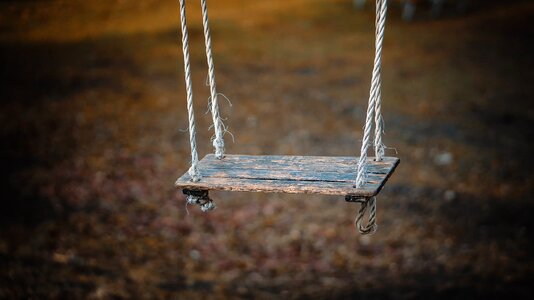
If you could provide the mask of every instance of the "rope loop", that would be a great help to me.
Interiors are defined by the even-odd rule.
[[[360,208],[354,222],[356,228],[362,235],[373,234],[377,231],[376,216],[376,197],[372,197],[370,198],[362,198],[361,201],[354,201],[360,203]],[[370,211],[367,223],[364,224],[364,219],[368,206],[370,209]]]

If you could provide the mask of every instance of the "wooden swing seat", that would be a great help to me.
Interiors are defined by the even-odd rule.
[[[176,187],[183,190],[200,191],[218,190],[229,191],[254,192],[300,193],[339,195],[357,197],[371,197],[377,195],[399,163],[400,159],[393,157],[384,157],[382,161],[374,161],[374,158],[369,158],[367,166],[367,181],[361,188],[355,188],[354,184],[356,177],[358,157],[295,156],[264,156],[242,155],[227,155],[222,159],[217,159],[213,154],[209,154],[200,161],[198,166],[202,179],[197,182],[191,181],[191,177],[186,173],[176,181]]]

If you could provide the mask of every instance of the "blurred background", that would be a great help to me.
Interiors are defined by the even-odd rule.
[[[378,198],[378,232],[372,236],[359,236],[352,223],[359,207],[338,197],[298,195],[211,192],[219,208],[205,215],[195,207],[186,208],[184,196],[172,186],[175,180],[187,170],[190,161],[177,0],[96,0],[86,1],[0,1],[0,153],[2,161],[0,235],[0,298],[81,299],[133,298],[172,299],[220,298],[439,299],[505,298],[532,299],[534,266],[532,245],[534,176],[532,170],[534,110],[533,1],[440,1],[438,11],[431,1],[410,1],[411,15],[406,19],[406,3],[390,1],[383,57],[383,112],[386,124],[385,144],[396,149],[402,163]],[[374,52],[374,1],[332,0],[213,0],[209,2],[218,88],[233,103],[220,98],[221,111],[236,142],[226,135],[228,153],[245,154],[359,155]],[[200,156],[211,152],[210,114],[205,114],[209,95],[199,1],[187,1]]]

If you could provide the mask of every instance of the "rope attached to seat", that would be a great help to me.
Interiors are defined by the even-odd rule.
[[[365,184],[367,171],[368,157],[367,152],[370,145],[372,127],[374,122],[375,128],[374,137],[375,161],[382,161],[385,147],[382,141],[383,129],[383,120],[381,112],[381,70],[382,48],[385,31],[385,27],[387,7],[387,0],[376,0],[375,41],[375,54],[368,105],[360,156],[357,166],[357,174],[354,188],[360,188]],[[368,198],[361,202],[361,206],[355,221],[356,226],[360,233],[365,234],[373,234],[376,230],[376,197]],[[370,213],[368,223],[362,226],[362,223],[367,207],[370,207]]]
[[[191,166],[188,172],[192,181],[196,182],[200,181],[202,177],[198,168],[198,153],[196,145],[196,132],[193,101],[193,97],[191,73],[190,62],[189,43],[186,13],[186,5],[185,0],[179,0],[180,4],[180,11],[182,38],[182,46],[184,61],[184,69],[187,99],[187,105],[189,124],[189,128],[191,151]],[[223,138],[224,132],[224,125],[220,117],[217,96],[214,65],[211,46],[211,37],[209,27],[209,20],[206,0],[201,0],[204,32],[210,91],[210,108],[212,115],[215,134],[213,141],[216,157],[220,159],[224,158],[224,142]],[[192,204],[199,205],[202,211],[206,212],[215,208],[213,201],[208,196],[207,191],[190,191],[187,195],[187,203]]]
[[[215,134],[212,142],[215,149],[215,154],[218,159],[223,159],[225,150],[223,136],[224,134],[224,125],[220,116],[218,104],[218,95],[216,89],[215,70],[212,53],[211,41],[211,37],[209,25],[209,20],[207,4],[207,0],[201,0],[204,33],[205,41],[206,55],[208,67],[208,77],[210,89],[210,106]]]
[[[385,146],[382,141],[382,137],[384,132],[383,128],[384,124],[381,112],[381,59],[383,40],[385,32],[385,26],[387,7],[387,0],[378,0],[376,8],[376,20],[375,24],[376,30],[375,34],[376,38],[375,45],[375,59],[373,73],[372,85],[370,94],[373,94],[373,89],[375,96],[375,139],[374,143],[375,153],[375,158],[377,161],[381,161],[385,152]],[[378,5],[380,1],[382,5]]]
[[[202,178],[198,168],[198,153],[196,143],[196,132],[193,102],[193,95],[191,74],[188,31],[186,13],[186,5],[185,0],[179,0],[180,6],[180,13],[182,37],[182,46],[184,61],[184,69],[186,88],[190,138],[191,152],[191,166],[189,170],[189,174],[193,181],[198,181]],[[206,53],[208,68],[208,75],[210,90],[210,110],[212,114],[213,124],[215,134],[213,140],[213,145],[215,149],[215,156],[221,160],[224,156],[224,125],[220,116],[217,96],[215,74],[215,70],[212,53],[211,40],[211,36],[209,26],[209,19],[207,5],[207,0],[201,0]]]
[[[366,180],[367,152],[370,145],[371,134],[373,123],[375,123],[375,159],[380,160],[383,158],[384,146],[382,143],[383,123],[381,112],[381,66],[382,46],[384,34],[387,6],[387,0],[377,0],[376,19],[376,27],[375,56],[371,84],[370,93],[362,142],[360,158],[357,167],[357,176],[355,184],[356,189],[362,187]]]
[[[357,166],[357,174],[354,188],[360,188],[366,183],[366,172],[368,160],[367,152],[370,145],[371,133],[373,122],[375,123],[375,135],[374,144],[376,161],[382,160],[385,147],[382,142],[383,126],[383,121],[381,113],[381,59],[387,8],[387,0],[376,0],[376,25],[375,56],[371,84],[370,93],[360,157]],[[189,172],[192,181],[199,181],[202,177],[198,169],[198,154],[196,146],[196,133],[193,103],[193,97],[189,50],[185,0],[179,0],[180,4],[181,29],[182,33],[182,45],[184,60],[184,68],[187,98],[187,103],[191,151],[191,165]],[[220,116],[217,96],[214,65],[211,46],[211,39],[207,6],[207,0],[201,0],[206,53],[208,68],[208,77],[210,89],[210,106],[215,134],[213,141],[216,157],[220,159],[224,158],[224,132],[225,128]],[[359,231],[363,234],[375,233],[376,227],[376,197],[356,201],[361,203],[361,207],[356,218],[355,223]],[[207,195],[194,193],[188,194],[187,203],[200,205],[202,210],[206,211],[215,208],[213,202]],[[367,225],[362,225],[363,219],[368,206],[371,209]]]
[[[190,66],[189,43],[186,15],[186,7],[185,0],[180,0],[180,13],[182,37],[182,46],[184,61],[184,73],[187,98],[187,105],[189,125],[189,130],[191,153],[191,166],[188,172],[193,182],[198,182],[202,177],[198,169],[198,153],[196,145],[196,132],[194,112],[193,101],[192,83]]]

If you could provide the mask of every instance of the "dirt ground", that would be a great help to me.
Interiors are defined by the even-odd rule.
[[[383,109],[386,125],[385,143],[397,150],[402,163],[378,198],[378,233],[361,237],[352,226],[358,205],[346,203],[341,197],[213,192],[218,208],[206,215],[193,206],[186,209],[184,196],[173,188],[173,181],[187,170],[190,157],[188,139],[177,1],[125,0],[59,1],[0,1],[0,64],[2,188],[0,226],[0,299],[148,298],[155,299],[253,298],[330,299],[503,298],[532,299],[533,257],[533,165],[534,88],[533,3],[529,1],[477,1],[465,14],[450,13],[432,20],[421,9],[413,22],[402,22],[398,4],[390,8],[384,50]],[[373,52],[374,8],[354,11],[350,0],[210,1],[215,61],[219,91],[231,100],[232,105],[221,98],[221,109],[236,142],[226,135],[228,153],[250,154],[358,155],[367,100]],[[190,32],[200,155],[210,153],[210,115],[205,114],[208,96],[202,29],[197,1],[189,1]]]

